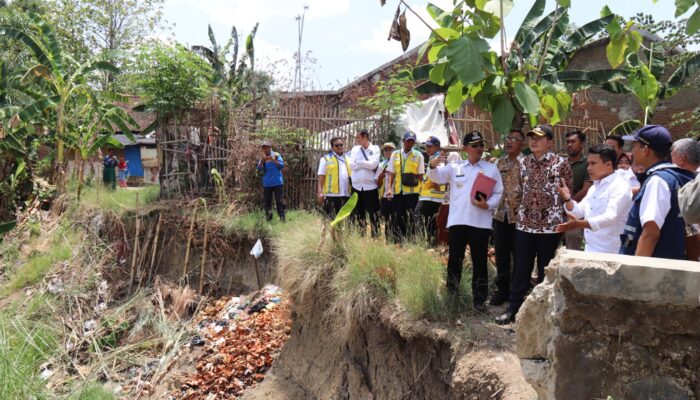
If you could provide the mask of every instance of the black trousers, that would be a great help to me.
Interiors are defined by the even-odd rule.
[[[348,201],[349,197],[345,196],[343,197],[325,197],[323,204],[323,214],[328,218],[332,220],[335,219],[336,216],[345,203]]]
[[[392,240],[397,243],[401,243],[407,238],[413,237],[415,233],[415,209],[418,202],[419,194],[415,193],[416,194],[395,194],[392,200],[393,205],[394,217],[392,228]]]
[[[461,278],[466,247],[468,243],[470,249],[473,270],[472,279],[472,291],[474,304],[483,304],[487,298],[488,292],[488,281],[487,258],[488,246],[491,230],[464,225],[454,225],[449,227],[449,235],[448,242],[449,250],[447,274],[447,286],[448,292],[458,295]]]
[[[272,218],[272,214],[271,212],[273,195],[274,195],[277,212],[280,220],[285,220],[285,205],[283,197],[283,185],[268,187],[264,187],[264,203],[266,218],[269,222]]]
[[[515,235],[516,231],[514,223],[508,223],[507,216],[503,222],[494,219],[494,230],[493,234],[495,250],[497,274],[495,278],[495,285],[497,289],[497,293],[505,299],[509,299],[511,277],[513,268]]]
[[[431,246],[435,246],[437,242],[437,214],[442,203],[426,200],[420,200],[417,204],[415,211],[416,214],[421,216],[423,226],[418,228],[418,233],[423,235]]]
[[[527,233],[516,229],[515,238],[515,265],[512,278],[509,305],[509,310],[514,313],[517,313],[525,298],[527,292],[530,287],[530,280],[536,257],[538,272],[538,283],[542,282],[544,278],[544,269],[555,255],[557,249],[561,241],[561,234],[555,233]]]
[[[353,192],[358,193],[358,201],[353,213],[353,217],[359,225],[363,236],[366,232],[366,217],[368,214],[371,226],[372,237],[379,237],[379,216],[380,204],[378,194],[378,189],[368,190],[359,190],[353,189]]]
[[[394,215],[393,208],[393,203],[390,199],[382,198],[380,202],[381,208],[381,213],[385,226],[385,236],[388,242],[392,239],[393,213]]]

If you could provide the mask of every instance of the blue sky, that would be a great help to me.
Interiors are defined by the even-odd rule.
[[[386,40],[391,20],[398,4],[398,0],[387,0],[386,5],[381,8],[379,0],[165,0],[164,16],[171,25],[175,40],[187,45],[208,44],[207,24],[211,24],[218,41],[223,42],[229,37],[232,25],[236,26],[240,34],[247,35],[256,21],[260,23],[255,42],[257,66],[268,70],[281,82],[290,82],[294,67],[292,58],[297,46],[297,24],[295,17],[302,13],[304,5],[308,5],[302,45],[302,54],[311,50],[311,56],[308,60],[304,79],[307,83],[307,89],[327,89],[336,88],[402,54],[400,42]],[[650,0],[572,0],[571,21],[580,25],[598,17],[601,9],[606,4],[616,13],[628,17],[640,12],[653,14],[657,20],[674,19],[674,0],[660,0],[655,4]],[[506,18],[506,36],[514,35],[533,1],[515,0],[515,6]],[[408,11],[407,15],[412,47],[419,45],[429,36],[429,29]],[[425,9],[428,2],[409,0],[409,5],[426,20],[431,21]],[[452,0],[437,0],[433,2],[445,9],[451,8]],[[547,10],[554,10],[554,0],[548,0]]]

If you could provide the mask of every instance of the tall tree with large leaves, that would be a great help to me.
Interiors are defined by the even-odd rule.
[[[605,84],[622,78],[622,72],[611,69],[592,71],[564,71],[569,61],[579,48],[597,35],[613,17],[606,16],[587,23],[573,31],[569,30],[569,1],[558,0],[553,11],[544,16],[546,0],[536,0],[516,33],[514,40],[506,51],[503,20],[514,4],[512,0],[468,0],[457,3],[450,12],[428,3],[428,13],[441,26],[433,31],[423,50],[427,52],[429,64],[414,70],[414,78],[430,80],[420,89],[428,91],[441,91],[446,93],[445,107],[451,112],[458,110],[465,100],[470,100],[478,107],[491,113],[494,130],[505,134],[512,126],[522,126],[526,117],[533,125],[541,118],[555,125],[565,119],[571,107],[573,92],[595,85]],[[501,35],[501,54],[492,49],[487,41]]]
[[[86,103],[95,110],[99,109],[101,104],[100,93],[90,83],[90,76],[100,71],[105,72],[118,73],[118,68],[101,58],[95,58],[81,64],[68,55],[64,54],[52,28],[39,16],[30,15],[32,26],[24,30],[9,26],[0,26],[0,35],[20,42],[29,49],[33,57],[32,63],[22,74],[21,82],[22,89],[32,97],[33,102],[23,107],[11,107],[4,112],[17,122],[13,134],[16,138],[31,131],[31,127],[36,123],[46,124],[51,127],[55,138],[55,172],[54,176],[58,193],[65,193],[66,183],[64,159],[66,130],[71,107]]]
[[[634,20],[625,22],[616,17],[606,27],[610,39],[606,49],[607,58],[611,66],[615,68],[622,67],[625,73],[624,79],[611,86],[603,87],[611,92],[621,94],[632,94],[638,101],[642,114],[641,120],[634,119],[625,121],[613,128],[613,132],[628,133],[652,121],[658,102],[674,95],[693,77],[697,77],[700,72],[700,53],[685,53],[680,57],[676,55],[678,43],[646,39],[639,30],[639,26]],[[602,10],[602,15],[612,15],[611,11],[606,7]],[[666,79],[666,69],[673,69],[670,75]]]
[[[226,110],[227,120],[226,132],[231,137],[235,136],[234,119],[234,113],[236,108],[262,94],[269,93],[273,78],[263,72],[255,70],[255,55],[254,40],[258,27],[257,22],[246,38],[245,43],[245,52],[239,60],[239,39],[236,27],[232,27],[230,37],[223,47],[216,39],[211,26],[208,26],[208,34],[210,42],[210,47],[198,45],[192,47],[192,51],[198,54],[211,65],[214,72],[212,83]]]

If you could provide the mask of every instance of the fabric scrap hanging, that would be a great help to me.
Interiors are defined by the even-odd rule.
[[[394,18],[390,29],[389,36],[387,40],[396,40],[401,42],[402,47],[403,51],[406,51],[409,45],[410,41],[410,32],[407,27],[407,21],[405,13],[406,12],[405,8],[402,14],[401,9],[400,3],[396,10]]]

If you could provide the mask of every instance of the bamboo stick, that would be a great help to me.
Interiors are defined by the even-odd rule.
[[[136,217],[135,226],[134,243],[132,252],[132,256],[130,272],[129,289],[128,291],[130,295],[132,292],[132,287],[134,278],[135,266],[138,251],[138,247],[139,243],[138,241],[140,226],[139,203],[139,194],[137,191],[136,196]]]
[[[186,249],[185,257],[181,279],[186,278],[188,271],[188,265],[190,254],[191,247],[193,236],[194,225],[197,211],[198,207],[198,201],[195,201],[194,208],[192,214],[188,235]]]
[[[152,275],[158,249],[158,244],[160,229],[162,222],[162,213],[159,212],[159,216],[157,221],[155,237],[153,247],[151,253],[151,259],[148,277],[147,283],[151,281]]]
[[[206,213],[205,211],[204,231],[204,240],[202,254],[201,267],[200,271],[199,292],[201,294],[203,294],[204,285],[205,267],[206,257],[207,253],[208,235],[208,223],[206,219]],[[205,205],[205,209],[206,211],[206,203]]]

